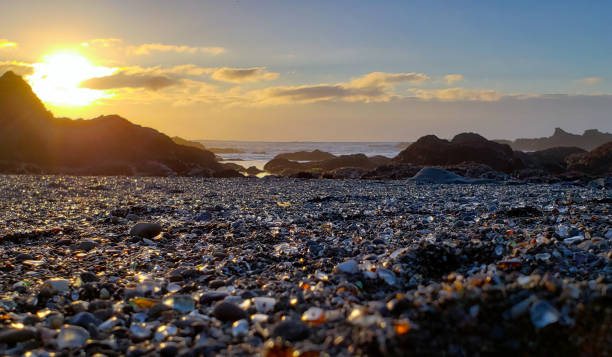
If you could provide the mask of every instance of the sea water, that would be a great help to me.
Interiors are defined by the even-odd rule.
[[[225,162],[232,162],[247,168],[251,166],[255,166],[260,169],[263,169],[264,165],[278,154],[302,151],[312,151],[317,149],[323,151],[328,152],[337,156],[362,153],[369,157],[380,155],[391,158],[396,156],[406,145],[405,143],[395,142],[271,142],[249,141],[229,141],[207,140],[198,141],[208,148],[212,148],[235,149],[241,151],[240,153],[215,153]]]

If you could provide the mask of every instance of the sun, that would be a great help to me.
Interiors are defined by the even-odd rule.
[[[80,88],[80,83],[87,79],[109,75],[113,73],[115,69],[106,67],[96,66],[87,58],[75,51],[69,51],[59,51],[43,56],[41,62],[33,64],[34,73],[27,78],[31,85],[33,90],[43,102],[60,106],[84,106],[89,105],[100,99],[111,97],[112,93],[101,90],[95,90],[84,88]]]

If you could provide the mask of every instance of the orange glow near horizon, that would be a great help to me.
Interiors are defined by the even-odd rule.
[[[92,104],[100,99],[112,97],[113,93],[102,90],[95,90],[79,87],[80,83],[87,79],[97,77],[109,75],[113,73],[115,69],[106,67],[96,66],[86,57],[76,51],[62,50],[45,55],[40,62],[33,64],[34,73],[26,78],[30,83],[33,90],[43,102],[59,106],[75,107],[76,106],[86,106]]]

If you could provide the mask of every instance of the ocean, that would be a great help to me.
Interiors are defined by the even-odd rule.
[[[369,157],[373,156],[380,155],[392,158],[398,154],[404,147],[401,142],[271,142],[249,141],[230,141],[208,140],[199,140],[199,142],[208,148],[214,148],[235,149],[241,152],[231,153],[215,153],[226,162],[232,162],[240,165],[246,168],[253,166],[263,170],[264,165],[278,154],[295,152],[300,151],[312,151],[316,149],[338,155],[344,155],[362,153]]]

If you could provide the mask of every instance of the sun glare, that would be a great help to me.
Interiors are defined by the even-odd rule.
[[[60,106],[82,106],[89,105],[100,99],[111,97],[112,93],[101,90],[95,90],[79,87],[80,83],[89,78],[104,76],[112,74],[115,70],[107,67],[96,66],[87,58],[81,55],[77,52],[63,51],[59,51],[43,56],[41,62],[33,64],[34,72],[28,78],[33,90],[39,97],[44,102]]]

